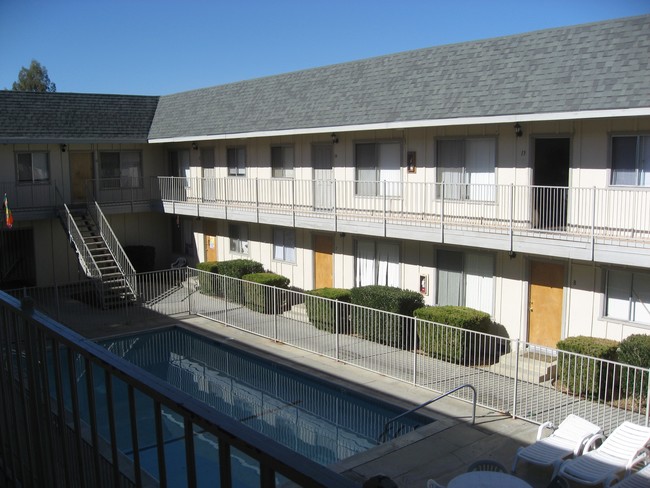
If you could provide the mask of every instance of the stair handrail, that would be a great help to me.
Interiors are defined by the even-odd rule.
[[[477,392],[475,387],[472,384],[466,383],[457,387],[456,387],[437,397],[425,402],[402,413],[392,418],[385,423],[383,431],[378,437],[378,441],[379,441],[386,436],[388,430],[388,426],[397,420],[435,402],[463,388],[470,388],[473,393],[473,399],[472,420],[471,425],[475,424],[477,400]]]
[[[137,297],[136,271],[125,252],[102,211],[98,203],[95,200],[94,204],[88,203],[88,209],[90,214],[97,225],[101,236],[105,243],[109,251],[112,255],[117,265],[124,277],[126,283],[132,293]]]
[[[63,207],[65,215],[61,220],[65,227],[70,239],[74,246],[80,258],[80,263],[87,276],[101,280],[101,272],[93,257],[91,252],[84,240],[82,235],[67,205],[64,202]]]

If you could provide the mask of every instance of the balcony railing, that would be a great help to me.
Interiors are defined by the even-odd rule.
[[[539,237],[561,235],[570,240],[616,240],[618,245],[650,244],[650,188],[584,188],[508,185],[441,183],[377,182],[277,179],[158,177],[159,193],[163,202],[199,205],[205,207],[282,214],[298,217],[328,218],[436,228],[453,228],[509,235],[514,233]]]
[[[148,202],[153,199],[159,199],[158,186],[156,178],[130,177],[122,177],[118,178],[106,178],[86,180],[86,197],[88,202],[97,202],[100,204],[114,204],[121,203],[132,204],[144,202]]]
[[[14,181],[6,182],[0,182],[0,198],[4,198],[5,193],[7,196],[9,207],[13,212],[43,209],[52,210],[56,204],[56,188],[55,184],[50,182],[31,184],[18,184]]]

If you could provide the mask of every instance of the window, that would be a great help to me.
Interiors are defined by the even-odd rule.
[[[205,169],[209,170],[214,169],[215,165],[215,155],[213,147],[205,147],[200,149],[201,166]]]
[[[492,314],[493,304],[493,282],[494,260],[492,254],[478,253],[467,253],[443,250],[438,250],[437,255],[437,305],[446,305],[465,306]]]
[[[246,152],[245,147],[232,147],[227,149],[227,158],[228,176],[245,176],[246,172],[245,166],[246,158]]]
[[[362,196],[383,196],[385,191],[386,196],[400,196],[400,189],[401,144],[397,142],[389,143],[360,143],[355,145],[356,183],[356,194]]]
[[[606,299],[606,310],[605,315],[610,318],[641,323],[650,324],[650,274],[640,273],[631,271],[609,270],[607,274]]]
[[[280,177],[290,178],[294,178],[294,150],[293,146],[271,146],[271,158],[272,176],[275,178],[282,178]]]
[[[19,183],[33,183],[49,181],[49,158],[47,152],[20,152],[16,154],[17,178]]]
[[[248,254],[248,230],[247,226],[243,225],[235,224],[230,224],[229,227],[230,251],[233,252],[243,254]]]
[[[474,139],[446,139],[437,141],[437,183],[444,183],[444,199],[465,199],[481,201],[495,201],[495,178],[496,140],[492,138],[476,138]]]
[[[102,188],[136,188],[142,186],[141,177],[141,153],[138,151],[105,151],[100,153],[100,177],[106,181],[102,182]]]
[[[273,232],[273,259],[275,260],[284,261],[292,263],[296,263],[295,242],[295,229],[288,229],[276,228]]]
[[[650,136],[616,136],[612,138],[612,161],[611,184],[616,185],[650,186]]]
[[[399,287],[400,283],[399,252],[399,244],[392,242],[377,242],[370,240],[359,240],[356,245],[355,268],[356,273],[355,278],[355,286],[378,285],[383,285]]]

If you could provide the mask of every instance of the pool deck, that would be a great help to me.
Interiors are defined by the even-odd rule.
[[[537,425],[477,406],[475,426],[471,425],[472,404],[448,397],[420,410],[426,415],[433,417],[436,421],[415,431],[336,464],[331,468],[360,483],[378,473],[389,477],[400,487],[425,487],[427,479],[433,478],[445,485],[453,478],[467,470],[468,465],[479,459],[492,459],[500,462],[509,469],[518,447],[533,442],[537,431]],[[164,317],[157,321],[131,325],[94,326],[76,330],[83,335],[92,338],[133,332],[177,324],[200,330],[222,341],[302,370],[306,372],[408,409],[437,397],[435,393],[373,372],[249,333],[201,317],[184,315],[177,317]],[[516,474],[536,488],[545,487],[550,480],[551,471],[521,463]]]

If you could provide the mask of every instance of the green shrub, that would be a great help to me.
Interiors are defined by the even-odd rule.
[[[477,351],[476,344],[471,340],[472,332],[488,333],[491,325],[490,315],[486,313],[471,308],[458,306],[427,306],[414,311],[414,316],[422,320],[453,326],[459,328],[457,329],[418,322],[418,334],[421,339],[420,348],[428,355],[447,361],[455,363],[464,363],[478,357],[482,357],[481,351]]]
[[[635,334],[628,337],[621,342],[618,349],[618,361],[631,365],[644,368],[647,370],[650,369],[650,335],[642,334]],[[639,372],[637,369],[633,371],[623,371],[620,377],[626,382],[625,387],[626,394],[645,398],[647,394],[649,378],[648,371]]]
[[[342,333],[349,333],[349,316],[350,290],[338,288],[320,288],[309,292],[305,302],[308,316],[310,321],[316,328],[332,333],[336,332],[337,328],[336,318],[337,318],[336,310],[338,306],[338,331]]]
[[[283,298],[279,292],[281,288],[287,290],[289,282],[289,278],[273,273],[264,272],[248,274],[242,276],[243,293],[245,306],[250,309],[265,314],[270,314],[281,313],[283,302]]]
[[[395,347],[409,350],[417,346],[417,337],[415,345],[413,334],[414,321],[408,317],[412,317],[414,310],[423,306],[423,298],[420,293],[401,289],[394,287],[373,285],[350,289],[350,295],[351,303],[367,308],[352,307],[350,319],[354,332],[368,340]],[[391,312],[398,315],[385,314],[380,311]]]
[[[609,392],[616,388],[616,375],[613,367],[602,360],[617,361],[617,354],[618,342],[613,340],[583,336],[576,336],[567,338],[558,342],[557,347],[560,351],[558,355],[558,377],[561,383],[561,387],[566,389],[571,393],[597,399],[606,397]],[[566,353],[575,353],[589,357],[578,356]]]
[[[212,261],[199,263],[195,267],[202,271],[219,275],[240,279],[247,274],[264,272],[264,268],[261,263],[248,259],[237,259],[223,262]],[[216,276],[207,275],[204,273],[199,273],[199,288],[202,293],[210,295],[225,296],[228,301],[239,303],[243,303],[243,289],[240,281],[226,279]]]

